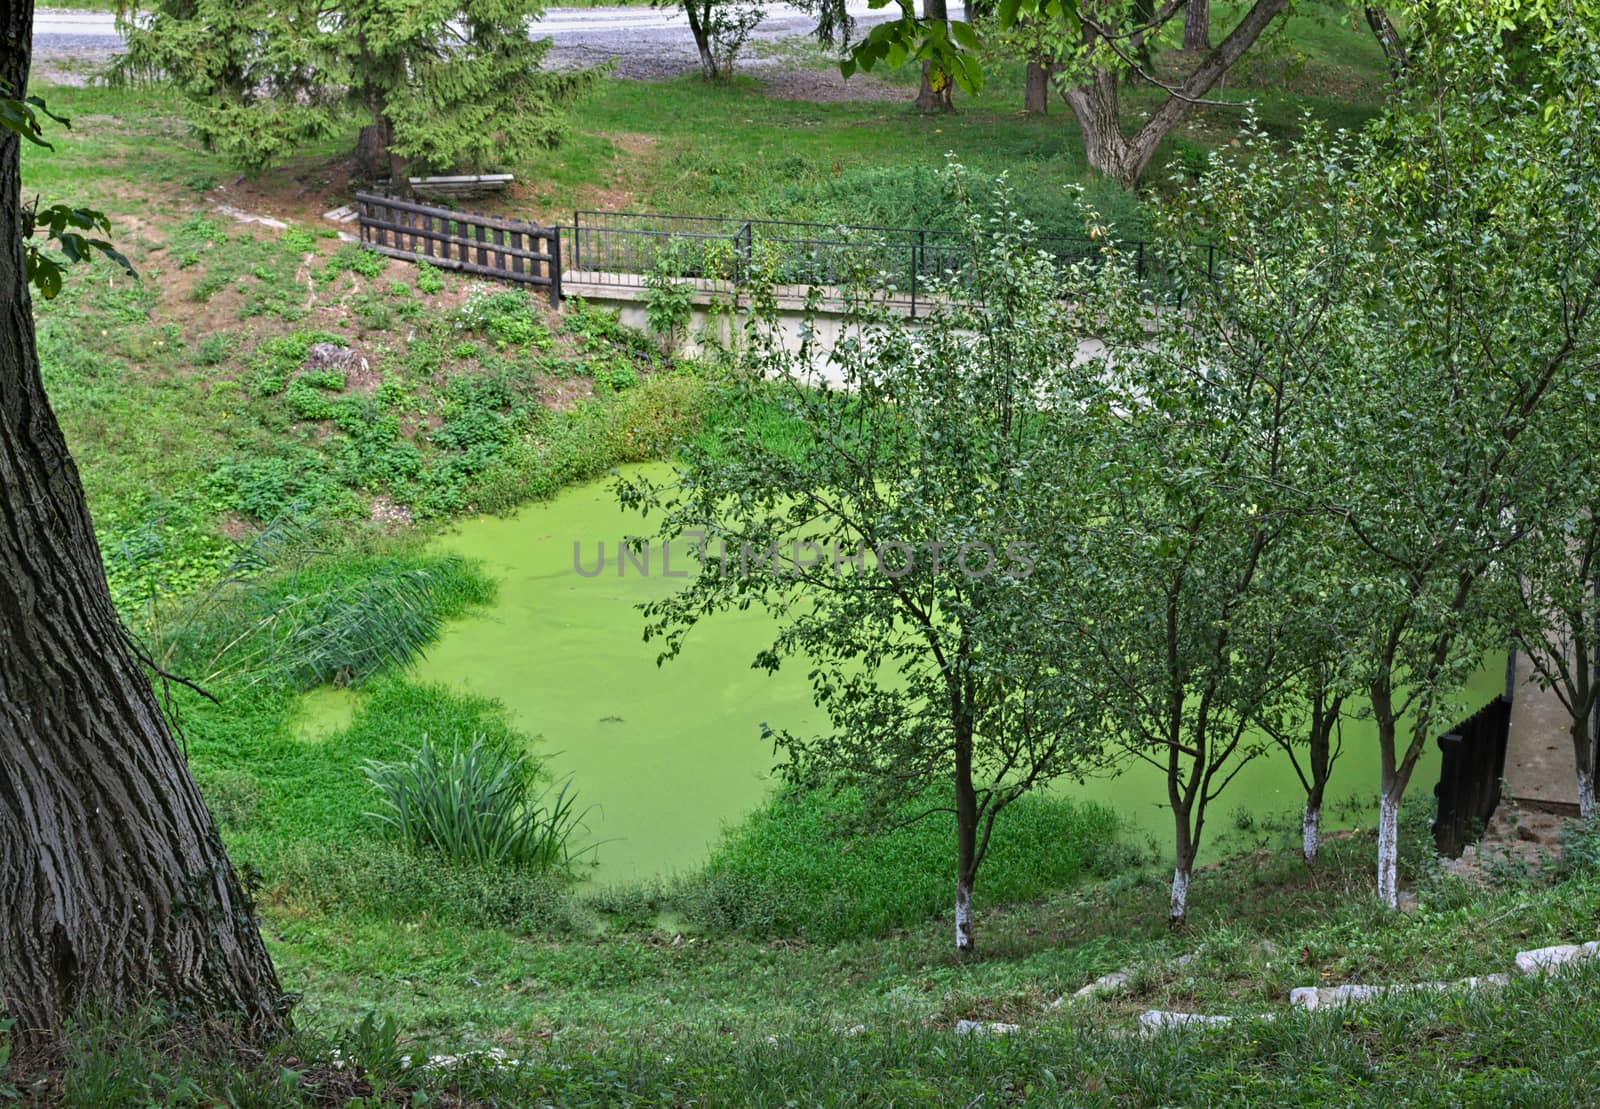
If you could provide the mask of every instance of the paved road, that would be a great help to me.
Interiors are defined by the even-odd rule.
[[[562,55],[592,54],[598,59],[659,51],[693,57],[693,46],[686,20],[680,10],[643,7],[551,8],[537,26],[538,35],[551,37]],[[115,52],[123,44],[111,13],[40,8],[36,13],[33,39],[35,50],[42,53]],[[787,4],[773,3],[754,37],[773,40],[809,34],[814,26],[814,17]],[[862,28],[899,14],[896,4],[874,12],[864,0],[849,0],[848,10]],[[952,16],[960,18],[960,8],[952,6]]]

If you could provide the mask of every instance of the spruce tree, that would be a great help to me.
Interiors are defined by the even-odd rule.
[[[472,171],[512,164],[539,148],[556,145],[564,129],[563,106],[593,81],[596,71],[553,73],[540,68],[550,40],[530,37],[543,6],[535,0],[363,0],[334,7],[311,0],[158,0],[137,24],[130,8],[121,17],[129,48],[115,70],[119,79],[167,79],[178,91],[194,131],[206,145],[248,169],[260,169],[359,120],[358,171],[364,177],[400,176],[403,165],[415,172]]]

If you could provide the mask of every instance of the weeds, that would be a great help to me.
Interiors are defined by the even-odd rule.
[[[535,767],[525,754],[487,736],[475,735],[444,750],[425,735],[406,760],[386,763],[368,762],[363,771],[380,795],[380,809],[371,816],[398,842],[415,853],[436,855],[449,863],[482,867],[515,866],[540,871],[569,871],[582,849],[576,849],[572,839],[583,826],[569,782],[534,793]]]

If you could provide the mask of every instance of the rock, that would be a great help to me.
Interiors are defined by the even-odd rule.
[[[1212,1016],[1190,1013],[1156,1010],[1148,1010],[1140,1015],[1139,1022],[1145,1033],[1149,1034],[1179,1027],[1196,1026],[1219,1026],[1231,1023],[1233,1018],[1226,1016]]]
[[[313,369],[338,369],[346,371],[366,371],[369,367],[367,360],[355,350],[329,342],[317,342],[308,347],[303,367]]]
[[[1333,988],[1329,1000],[1334,1004],[1344,1004],[1363,1001],[1381,996],[1386,991],[1385,987],[1358,984],[1345,984]]]
[[[1020,1025],[1000,1022],[985,1022],[966,1020],[957,1020],[954,1030],[956,1034],[961,1035],[978,1034],[982,1035],[993,1034],[1010,1034],[1020,1031]]]
[[[1099,977],[1078,990],[1073,994],[1073,998],[1082,998],[1119,989],[1127,983],[1130,974],[1125,970],[1120,970]]]
[[[1509,974],[1491,974],[1450,982],[1437,981],[1380,986],[1357,984],[1347,984],[1334,987],[1303,987],[1292,990],[1289,999],[1291,1005],[1311,1009],[1357,1003],[1381,997],[1387,994],[1420,991],[1442,992],[1454,989],[1470,989],[1505,985],[1509,980]]]
[[[1515,966],[1520,973],[1528,975],[1545,973],[1577,960],[1595,956],[1597,944],[1592,942],[1583,945],[1573,944],[1558,945],[1520,952],[1515,956]]]

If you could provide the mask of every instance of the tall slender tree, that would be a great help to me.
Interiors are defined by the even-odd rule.
[[[1329,381],[1326,424],[1341,431],[1328,461],[1327,503],[1356,555],[1345,588],[1360,631],[1350,648],[1375,725],[1381,759],[1377,893],[1392,908],[1398,900],[1397,850],[1399,809],[1422,754],[1457,706],[1454,694],[1488,651],[1504,644],[1505,616],[1491,586],[1520,543],[1549,527],[1548,491],[1569,441],[1553,431],[1566,404],[1592,405],[1600,375],[1600,135],[1593,126],[1600,37],[1582,22],[1556,27],[1545,45],[1555,64],[1529,85],[1511,65],[1496,34],[1469,5],[1459,10],[1461,32],[1436,38],[1412,57],[1400,98],[1366,138],[1368,154],[1346,189],[1362,223],[1350,236],[1361,244],[1360,283],[1343,324],[1354,354]]]
[[[0,133],[0,907],[0,1007],[27,1037],[49,1037],[83,1006],[130,1008],[161,999],[181,1014],[235,1017],[259,1032],[282,1028],[287,1019],[284,997],[242,888],[152,690],[151,681],[113,608],[81,483],[41,381],[23,244],[26,222],[20,183],[19,137]],[[8,4],[1,19],[0,82],[19,94],[26,86],[31,58],[33,3]]]
[[[862,787],[872,816],[905,805],[918,814],[953,813],[954,936],[958,952],[976,948],[975,886],[996,822],[1020,795],[1062,775],[1081,773],[1095,757],[1100,739],[1083,711],[1077,662],[1060,650],[1062,630],[1079,621],[1072,559],[1086,498],[1075,492],[1091,472],[1081,456],[1093,436],[1070,431],[1087,380],[1076,361],[1077,309],[1056,300],[1062,278],[1052,263],[1023,249],[1021,217],[1006,211],[972,215],[966,232],[974,264],[961,297],[914,326],[876,302],[855,304],[849,328],[830,348],[809,340],[796,352],[758,333],[750,373],[737,383],[772,418],[721,428],[723,442],[688,446],[675,484],[642,479],[623,485],[625,502],[658,516],[657,542],[695,541],[700,566],[674,595],[646,606],[648,636],[665,638],[664,659],[686,648],[685,635],[699,620],[758,604],[776,617],[775,641],[753,661],[764,669],[802,665],[832,728],[816,735],[774,732],[790,775],[812,789],[843,781]]]

